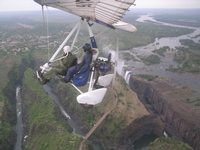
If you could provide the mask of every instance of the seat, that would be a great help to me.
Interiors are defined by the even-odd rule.
[[[82,86],[86,85],[87,82],[90,75],[91,70],[90,66],[87,70],[87,71],[84,72],[73,76],[72,79],[74,85],[78,87],[78,86]],[[98,51],[97,49],[93,49],[94,53],[93,52],[91,63],[96,60],[97,57],[99,52]]]
[[[74,85],[78,87],[78,86],[82,86],[86,85],[87,82],[90,74],[91,68],[88,68],[87,71],[84,72],[73,76],[72,79]]]

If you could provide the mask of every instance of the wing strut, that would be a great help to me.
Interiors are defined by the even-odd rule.
[[[72,30],[63,42],[54,54],[49,61],[51,61],[49,62],[53,61],[58,54],[61,50],[71,37],[76,30],[79,31],[80,28],[83,22],[83,20],[81,19]],[[76,36],[74,39],[73,43],[73,45],[75,40],[76,40],[78,32],[77,31]]]
[[[53,62],[56,57],[68,41],[77,29],[77,32],[73,41],[73,45],[72,45],[73,47],[76,40],[80,30],[80,28],[83,22],[83,19],[81,19],[75,26],[65,39],[63,42],[56,51],[50,59],[49,61],[42,66],[39,67],[43,70],[41,72],[43,73],[44,71],[50,69],[48,68],[52,68],[49,66],[49,62],[50,62]],[[71,48],[73,48],[72,46]]]

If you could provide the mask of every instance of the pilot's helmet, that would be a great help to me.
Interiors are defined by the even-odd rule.
[[[70,46],[65,46],[63,49],[64,53],[67,54],[70,52],[71,52],[71,50]]]
[[[82,48],[83,48],[84,52],[91,50],[91,45],[89,43],[85,43]]]

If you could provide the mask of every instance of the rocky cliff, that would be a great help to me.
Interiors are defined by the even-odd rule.
[[[144,104],[147,109],[153,116],[157,116],[164,125],[163,127],[167,133],[171,136],[176,138],[186,143],[192,147],[196,150],[200,148],[200,112],[181,101],[182,100],[192,96],[192,93],[190,89],[172,84],[170,81],[158,80],[156,82],[152,81],[147,81],[134,76],[131,76],[129,83],[132,90],[136,92],[140,101]]]
[[[146,115],[145,117],[139,118],[135,120],[128,126],[126,128],[123,133],[122,133],[118,139],[118,143],[120,143],[118,149],[121,150],[125,150],[123,149],[129,150],[135,141],[139,140],[139,139],[146,134],[152,134],[156,135],[160,137],[163,136],[164,127],[164,123],[155,115]]]
[[[20,71],[23,71],[24,68],[23,65],[13,65],[13,67],[11,68],[7,68],[11,70],[7,73],[7,76],[8,80],[5,80],[3,84],[7,84],[6,85],[0,92],[1,99],[0,100],[0,143],[0,149],[5,150],[15,149],[14,148],[16,137],[15,131],[14,129],[16,122],[15,106],[16,104],[15,93],[16,87],[20,82],[20,78],[23,78],[23,74],[20,74]]]
[[[1,66],[2,73],[0,74],[1,80],[0,97],[0,149],[5,150],[15,149],[14,148],[16,140],[15,126],[16,124],[16,100],[15,98],[16,86],[22,85],[21,84],[23,77],[24,72],[27,67],[33,66],[34,62],[34,61],[29,53],[27,53],[23,55],[23,57],[16,55],[17,56],[7,55],[1,57],[1,62],[3,62]]]

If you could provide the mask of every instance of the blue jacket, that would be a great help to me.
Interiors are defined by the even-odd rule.
[[[88,52],[87,51],[81,63],[78,64],[74,67],[77,69],[75,69],[78,73],[78,71],[81,72],[85,72],[90,66],[92,58],[92,53]]]

